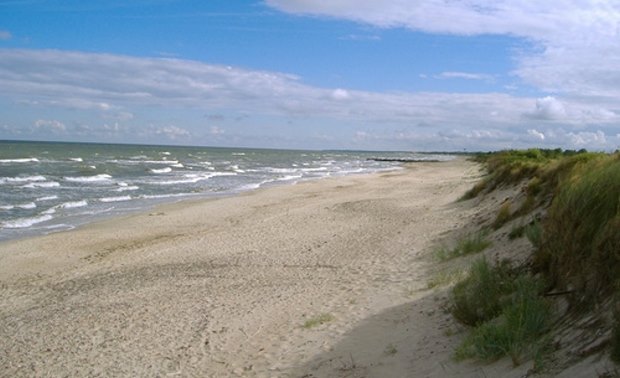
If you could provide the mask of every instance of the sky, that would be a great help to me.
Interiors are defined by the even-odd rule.
[[[600,0],[423,0],[183,0],[0,0],[0,139],[274,148],[433,151],[470,151],[538,147],[613,151],[620,148],[620,2]]]

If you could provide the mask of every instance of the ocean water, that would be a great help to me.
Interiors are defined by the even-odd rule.
[[[327,177],[398,169],[399,163],[373,161],[368,158],[450,159],[450,156],[439,156],[391,152],[298,151],[257,149],[97,144],[73,143],[12,142],[0,142],[0,241],[65,230],[106,217],[146,210],[157,204],[191,198],[231,195],[268,185],[293,184],[300,181]]]

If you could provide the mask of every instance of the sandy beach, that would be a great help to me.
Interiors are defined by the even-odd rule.
[[[8,377],[72,376],[291,377],[357,377],[480,376],[473,366],[457,365],[450,359],[454,341],[448,330],[455,325],[448,314],[440,310],[441,293],[426,288],[433,263],[429,255],[437,241],[471,222],[476,210],[455,202],[480,176],[479,166],[460,158],[449,162],[408,164],[402,170],[377,174],[332,178],[264,189],[233,197],[202,201],[190,201],[160,207],[147,213],[92,224],[76,230],[0,244],[0,375]]]

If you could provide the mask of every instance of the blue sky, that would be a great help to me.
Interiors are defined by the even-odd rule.
[[[400,0],[335,0],[328,2],[315,0],[197,1],[163,0],[106,1],[0,0],[0,139],[22,139],[323,149],[482,150],[536,146],[614,150],[620,146],[620,7],[616,2],[559,0],[547,5],[523,0],[416,1]]]

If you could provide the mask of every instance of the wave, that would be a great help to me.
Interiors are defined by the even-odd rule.
[[[177,160],[145,160],[141,162],[143,163],[152,164],[168,164],[170,165],[175,164],[179,164],[179,161]]]
[[[83,162],[83,159],[79,157],[75,158],[69,158],[68,160],[75,162]]]
[[[132,199],[132,197],[130,196],[119,196],[115,197],[108,197],[100,198],[99,201],[102,202],[106,203],[113,202],[117,202],[128,201]]]
[[[21,186],[20,188],[32,189],[37,188],[49,188],[58,187],[61,185],[57,182],[52,181],[48,182],[34,182]]]
[[[0,210],[11,210],[16,208],[23,209],[33,209],[37,207],[37,205],[33,202],[29,202],[27,203],[20,204],[14,205],[4,205],[0,206]]]
[[[179,184],[198,183],[196,182],[207,180],[214,177],[221,176],[236,176],[238,173],[230,172],[214,172],[203,175],[191,174],[186,174],[184,179],[165,181],[155,182],[151,182],[151,184],[160,185],[172,185]]]
[[[323,172],[329,170],[325,167],[320,167],[318,168],[302,168],[301,171],[306,172]]]
[[[113,177],[107,174],[99,174],[97,175],[91,176],[69,177],[64,177],[65,180],[71,182],[97,182],[108,181]]]
[[[46,180],[45,176],[37,175],[35,176],[11,177],[0,177],[0,184],[11,183],[33,182],[40,181],[44,181]]]
[[[88,205],[88,202],[85,200],[82,200],[78,201],[74,201],[66,202],[55,207],[60,208],[67,209],[72,208],[76,208],[83,207]]]
[[[270,167],[265,169],[268,170],[266,171],[273,173],[294,173],[298,172],[298,169],[294,168],[274,168]]]
[[[118,188],[113,191],[118,192],[132,191],[139,190],[139,186],[122,186]]]
[[[0,163],[22,163],[35,162],[39,162],[39,159],[35,158],[19,158],[15,159],[0,159]]]
[[[178,163],[176,164],[172,164],[171,167],[178,168],[184,168],[184,165],[182,163]]]
[[[53,196],[48,196],[40,197],[35,200],[36,202],[40,202],[54,200],[58,199],[58,196],[56,195],[51,195]]]
[[[142,195],[138,197],[141,199],[163,199],[167,198],[184,197],[195,195],[197,194],[195,193],[174,193],[172,194],[152,195]]]
[[[52,215],[47,214],[45,215],[37,216],[35,217],[21,218],[11,221],[2,222],[1,225],[2,228],[12,229],[21,228],[27,228],[33,225],[54,219]]]
[[[172,171],[172,168],[168,167],[164,168],[158,169],[150,169],[150,172],[157,174],[168,173]]]

